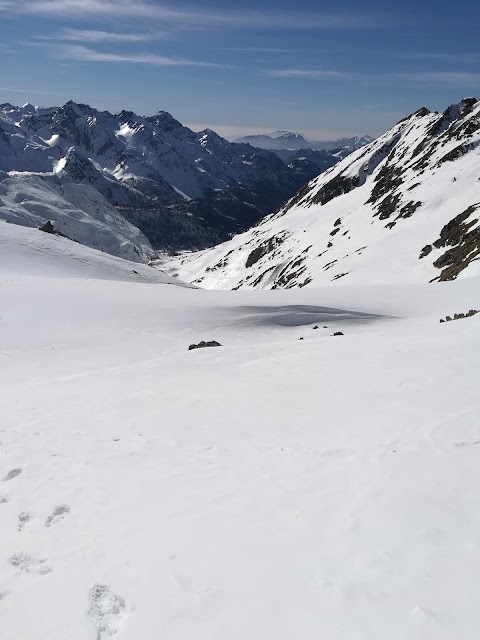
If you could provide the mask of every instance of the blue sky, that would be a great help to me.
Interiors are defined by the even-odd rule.
[[[0,0],[0,102],[58,105],[71,99],[114,112],[126,108],[145,115],[164,109],[192,128],[211,127],[226,137],[282,129],[301,131],[311,138],[330,138],[358,133],[380,134],[403,116],[424,105],[436,111],[471,94],[480,97],[480,4],[469,0],[427,2],[408,0],[397,3],[370,1],[325,2],[309,0],[244,0],[239,4],[230,0],[173,1],[169,4],[149,0]]]

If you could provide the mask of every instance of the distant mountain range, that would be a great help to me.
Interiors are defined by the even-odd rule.
[[[298,133],[285,131],[278,131],[269,135],[261,134],[244,136],[236,139],[235,143],[250,144],[255,147],[274,151],[287,149],[290,150],[311,149],[331,151],[343,148],[349,148],[351,152],[373,141],[373,138],[367,135],[359,136],[347,137],[335,140],[309,141],[305,137]]]
[[[452,280],[480,274],[480,102],[473,98],[467,98],[439,113],[423,108],[401,121],[379,138],[353,153],[303,187],[286,205],[252,229],[217,247],[195,254],[187,254],[173,260],[167,266],[171,274],[208,288],[286,288],[307,286],[409,283]]]
[[[163,111],[149,117],[138,116],[129,110],[114,114],[70,101],[61,107],[39,108],[29,104],[19,107],[7,103],[0,105],[0,218],[23,225],[40,227],[50,220],[55,230],[86,245],[138,261],[148,260],[158,250],[199,249],[223,241],[235,233],[249,228],[292,196],[300,186],[318,172],[316,165],[290,167],[272,152],[247,145],[230,143],[209,129],[195,133]]]

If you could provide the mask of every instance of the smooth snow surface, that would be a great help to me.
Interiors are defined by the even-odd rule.
[[[192,286],[165,275],[162,271],[146,265],[133,263],[82,245],[69,239],[46,233],[36,229],[21,227],[0,220],[0,274],[4,276],[9,275],[14,277],[25,276],[88,278],[153,283],[174,284],[190,287]]]
[[[0,224],[0,631],[2,640],[267,640],[431,640],[477,640],[480,563],[480,438],[478,376],[480,361],[480,316],[439,325],[439,318],[478,306],[479,279],[432,285],[311,288],[275,291],[205,291],[145,282],[145,273],[156,272],[39,232]],[[217,339],[222,347],[187,351],[189,343]]]

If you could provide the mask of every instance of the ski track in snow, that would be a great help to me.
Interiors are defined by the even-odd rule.
[[[20,247],[19,273],[0,259],[1,317],[0,380],[0,627],[7,640],[147,640],[302,639],[355,640],[475,640],[478,634],[478,577],[480,573],[480,517],[478,499],[480,441],[478,380],[480,316],[440,325],[439,318],[474,307],[478,297],[478,278],[440,285],[222,292],[131,281],[120,263],[106,265],[93,251],[83,264],[57,253],[56,261],[39,262],[35,232],[21,229],[32,241]],[[187,351],[190,343],[217,338],[221,348]]]

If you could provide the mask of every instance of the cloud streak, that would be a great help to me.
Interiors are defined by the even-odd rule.
[[[99,30],[84,30],[80,29],[66,28],[56,35],[51,37],[43,36],[37,36],[37,39],[48,40],[57,40],[78,42],[101,43],[111,43],[128,42],[132,43],[149,41],[163,38],[168,35],[164,32],[145,32],[131,33],[111,32]]]
[[[87,62],[122,63],[151,65],[156,66],[200,67],[231,68],[229,66],[216,63],[191,60],[190,59],[180,58],[147,53],[143,54],[136,54],[110,53],[100,51],[79,45],[68,45],[59,47],[54,54],[62,59],[67,58],[71,60]]]
[[[280,69],[276,70],[265,70],[264,74],[271,77],[280,78],[320,79],[333,78],[340,78],[349,76],[344,72],[329,70],[312,70],[290,69]]]
[[[138,19],[155,19],[174,24],[180,27],[213,27],[263,29],[339,29],[343,30],[356,29],[373,29],[395,26],[394,22],[384,14],[363,12],[323,12],[319,13],[240,10],[200,10],[194,7],[177,9],[164,4],[155,4],[140,0],[134,3],[129,0],[23,0],[0,0],[0,10],[17,13],[40,15],[57,18],[61,16],[79,19],[87,19],[107,17]]]
[[[480,82],[480,73],[458,72],[416,72],[414,73],[407,73],[397,74],[396,77],[402,80],[416,84],[420,84],[430,86],[458,86],[465,87],[473,85],[477,86]]]

